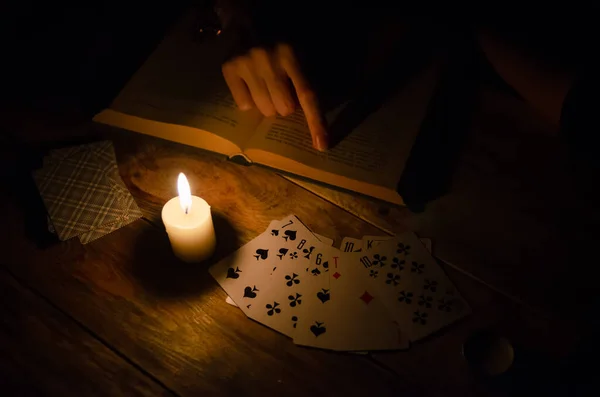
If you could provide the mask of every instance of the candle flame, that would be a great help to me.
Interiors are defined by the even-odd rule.
[[[180,173],[178,177],[178,191],[180,204],[182,209],[187,215],[191,209],[192,201],[191,193],[190,188],[188,181],[186,177],[183,173]]]

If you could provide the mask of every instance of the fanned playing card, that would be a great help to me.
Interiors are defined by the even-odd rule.
[[[421,239],[410,233],[399,236],[365,236],[363,240],[344,238],[341,251],[323,243],[324,238],[315,236],[296,216],[290,216],[283,220],[272,222],[268,230],[210,269],[211,273],[229,295],[227,302],[239,306],[247,316],[279,332],[291,337],[299,345],[342,351],[356,352],[406,349],[410,343],[434,332],[467,314],[470,310],[430,254],[431,240]]]
[[[386,306],[407,336],[413,341],[421,339],[459,319],[470,313],[470,308],[460,295],[434,258],[428,253],[425,247],[413,233],[406,233],[387,241],[383,241],[370,250],[364,250],[360,255],[360,261],[374,288],[381,293]]]
[[[281,221],[276,220],[271,222],[266,231],[246,244],[230,255],[211,267],[209,272],[235,303],[246,305],[246,310],[250,308],[254,299],[261,293],[262,283],[272,269],[271,261],[276,254],[275,249],[275,243],[279,235]]]
[[[326,291],[327,297],[322,303],[304,307],[299,314],[300,319],[293,337],[295,344],[341,351],[356,351],[405,349],[408,345],[408,339],[401,334],[401,330],[390,315],[377,293],[367,282],[363,274],[364,270],[360,267],[360,253],[343,253],[337,249],[329,247],[322,252],[323,260],[329,261],[329,272],[330,288]]]
[[[248,316],[252,317],[254,312],[263,309],[256,306],[255,302],[261,299],[269,288],[269,277],[277,268],[282,261],[288,257],[302,240],[314,238],[312,234],[295,215],[291,215],[280,221],[273,221],[265,232],[213,266],[208,270],[211,274],[231,298],[244,312]]]
[[[297,326],[302,320],[300,313],[303,307],[310,307],[323,303],[323,291],[329,290],[329,280],[327,272],[328,265],[321,252],[328,247],[311,233],[303,233],[303,238],[298,240],[296,245],[289,251],[288,255],[279,262],[277,268],[271,273],[268,283],[268,290],[256,302],[256,307],[262,309],[251,313],[249,317],[279,332],[291,337],[294,333]]]

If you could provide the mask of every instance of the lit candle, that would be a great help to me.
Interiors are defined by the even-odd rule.
[[[190,186],[184,174],[180,173],[178,179],[178,196],[168,201],[162,209],[162,217],[174,254],[184,262],[199,262],[208,258],[213,254],[216,244],[216,240],[210,207],[206,201],[199,197],[191,195]]]

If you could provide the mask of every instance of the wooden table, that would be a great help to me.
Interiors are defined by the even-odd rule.
[[[521,351],[542,352],[551,360],[562,358],[573,349],[578,331],[573,321],[562,321],[561,313],[547,300],[556,275],[568,268],[569,263],[557,263],[554,257],[570,246],[551,245],[565,234],[556,232],[556,196],[542,195],[557,177],[554,168],[546,169],[527,153],[535,144],[539,152],[556,150],[556,141],[534,133],[548,129],[522,102],[486,89],[475,117],[472,137],[458,168],[453,192],[432,203],[424,213],[417,214],[281,176],[263,168],[241,166],[197,149],[88,123],[71,123],[44,115],[14,112],[2,116],[2,127],[34,146],[67,137],[108,138],[114,141],[122,177],[145,214],[144,218],[85,246],[75,239],[40,249],[26,234],[27,213],[18,202],[20,184],[13,178],[20,159],[12,144],[2,141],[2,167],[5,182],[1,191],[2,208],[0,290],[0,386],[14,395],[103,396],[163,395],[330,396],[472,395],[497,393],[475,376],[462,355],[463,342],[477,330],[489,328],[508,337]],[[186,266],[174,259],[159,216],[162,205],[174,195],[173,183],[179,171],[185,171],[195,191],[212,205],[219,244],[213,263],[262,232],[271,220],[295,213],[316,232],[333,238],[338,245],[343,237],[399,232],[408,228],[434,240],[434,253],[452,263],[443,268],[473,308],[472,316],[415,345],[407,352],[378,353],[367,356],[334,353],[297,347],[290,340],[246,318],[240,310],[225,304],[225,294],[207,272],[208,265]],[[541,178],[541,190],[524,182]],[[582,236],[573,220],[569,232]],[[526,198],[539,206],[523,206]],[[521,160],[530,168],[518,168]]]

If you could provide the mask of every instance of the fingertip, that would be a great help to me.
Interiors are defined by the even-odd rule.
[[[294,106],[284,105],[278,109],[279,114],[285,117],[291,115],[294,111],[295,110]]]
[[[321,151],[322,152],[328,150],[329,146],[329,142],[328,138],[326,134],[318,134],[313,139],[313,144],[317,150]]]

